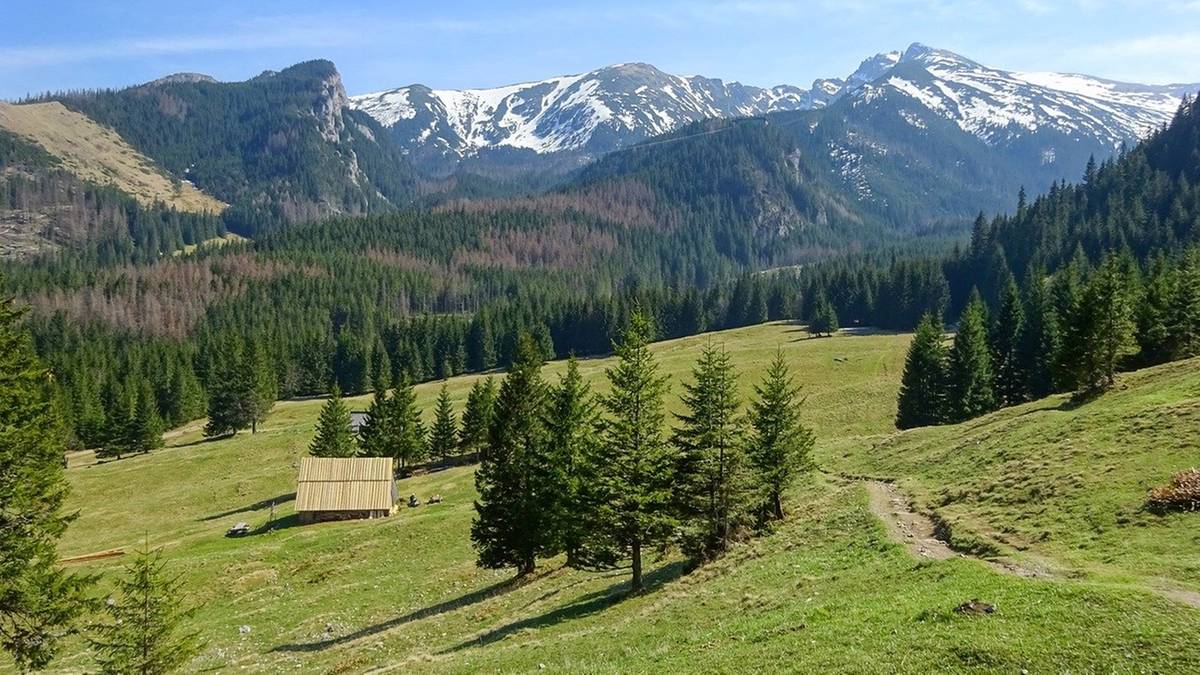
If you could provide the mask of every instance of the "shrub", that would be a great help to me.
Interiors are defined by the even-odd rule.
[[[1200,510],[1200,469],[1192,468],[1178,473],[1173,477],[1169,485],[1155,488],[1151,490],[1148,505],[1151,510],[1157,512],[1180,511],[1193,511]]]

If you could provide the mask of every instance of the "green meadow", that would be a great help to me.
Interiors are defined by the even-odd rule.
[[[476,567],[468,535],[473,515],[473,468],[461,467],[402,480],[400,494],[443,495],[444,503],[405,509],[389,519],[299,526],[292,511],[297,469],[312,434],[321,400],[279,402],[257,434],[210,441],[201,437],[202,420],[168,433],[167,447],[144,456],[97,464],[85,453],[71,459],[72,508],[80,513],[60,546],[64,557],[159,546],[198,609],[192,624],[207,642],[191,669],[334,673],[381,672],[718,672],[785,671],[922,672],[963,669],[1002,672],[1200,672],[1200,613],[1188,594],[1200,591],[1200,514],[1151,515],[1141,508],[1147,489],[1200,462],[1200,360],[1126,374],[1115,391],[1081,406],[1057,396],[953,426],[896,433],[891,420],[909,335],[869,334],[814,338],[793,325],[769,324],[659,343],[654,347],[672,383],[671,409],[701,347],[709,340],[724,344],[738,365],[747,397],[777,349],[783,349],[806,396],[802,416],[817,432],[817,471],[789,494],[788,517],[776,530],[689,574],[671,551],[651,562],[647,594],[626,596],[627,570],[596,573],[571,570],[559,559],[543,561],[531,579]],[[859,475],[896,480],[919,508],[943,523],[953,544],[973,554],[942,561],[913,559],[870,511]],[[1020,560],[1047,570],[1041,579],[1004,574],[976,556]],[[122,568],[121,556],[71,566],[99,576],[101,588]],[[57,669],[84,671],[91,665],[82,642],[73,640]],[[602,393],[608,358],[582,361],[582,373]],[[976,597],[998,608],[986,617],[958,614],[953,608]],[[447,381],[455,405],[460,411],[475,375]],[[440,382],[417,386],[419,403],[430,418]],[[227,540],[223,532],[240,520],[256,530],[248,537]],[[565,365],[551,362],[544,371],[553,382]],[[358,397],[351,408],[365,410],[370,397]]]

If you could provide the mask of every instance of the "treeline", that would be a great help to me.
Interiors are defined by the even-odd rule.
[[[1092,269],[1082,252],[1050,278],[1035,268],[1021,288],[1010,276],[992,310],[976,292],[961,314],[952,346],[947,350],[940,317],[930,313],[922,319],[908,354],[898,402],[897,427],[904,428],[963,421],[999,408],[1061,392],[1072,391],[1085,398],[1110,387],[1120,368],[1148,365],[1200,355],[1200,247],[1171,256],[1158,254],[1142,269],[1129,253],[1109,253]]]

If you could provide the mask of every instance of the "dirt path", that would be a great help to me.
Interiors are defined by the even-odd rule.
[[[944,542],[936,538],[933,522],[926,517],[913,511],[907,500],[893,484],[879,481],[865,481],[870,498],[870,509],[884,524],[892,538],[903,545],[915,557],[942,560],[960,556]]]
[[[907,497],[892,483],[868,480],[864,482],[870,496],[870,509],[885,525],[893,539],[902,544],[914,557],[941,560],[957,557],[968,557],[964,554],[953,550],[947,543],[936,536],[934,524],[930,518],[913,510]],[[1051,570],[1006,559],[988,559],[976,557],[997,571],[1028,578],[1052,578],[1058,576]]]
[[[863,483],[868,492],[871,511],[883,522],[891,537],[917,558],[943,560],[956,557],[969,557],[965,554],[954,551],[946,542],[936,538],[934,524],[928,517],[913,510],[906,496],[892,483],[865,479]],[[987,559],[976,557],[997,572],[1028,578],[1046,579],[1063,578],[1060,574],[1049,568],[1007,559]],[[1200,609],[1200,592],[1187,589],[1157,587],[1137,585],[1138,589],[1147,590],[1173,601]]]

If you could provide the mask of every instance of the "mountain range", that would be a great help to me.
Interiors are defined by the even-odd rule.
[[[1038,161],[1054,163],[1060,149],[1057,139],[1039,144],[1029,138],[1063,136],[1089,153],[1109,154],[1123,143],[1133,143],[1170,119],[1184,93],[1200,88],[1200,84],[1152,85],[1121,83],[1083,75],[1011,72],[987,67],[952,52],[914,43],[904,50],[872,55],[847,77],[818,79],[808,88],[784,84],[766,88],[698,76],[673,76],[645,63],[617,64],[581,74],[486,89],[442,90],[418,84],[350,97],[350,107],[368,113],[390,132],[417,166],[433,171],[449,171],[461,165],[549,166],[570,157],[576,165],[702,119],[750,117],[790,111],[816,111],[847,98],[869,103],[878,97],[899,96],[894,113],[920,130],[915,111],[932,112],[992,146],[1028,145]]]

